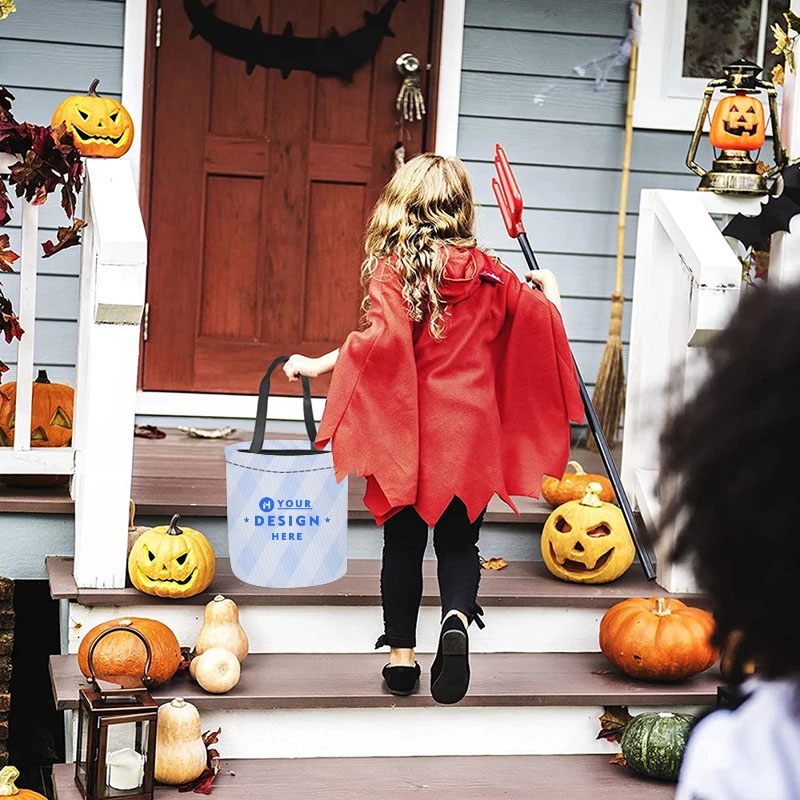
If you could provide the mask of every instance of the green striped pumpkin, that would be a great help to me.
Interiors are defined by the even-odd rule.
[[[692,726],[696,722],[696,718],[690,715],[667,712],[648,712],[636,716],[626,726],[621,738],[621,748],[628,765],[643,775],[663,781],[677,781],[684,752]]]

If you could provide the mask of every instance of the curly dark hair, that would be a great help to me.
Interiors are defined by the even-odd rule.
[[[725,330],[708,346],[709,373],[694,397],[670,419],[662,435],[661,476],[668,481],[675,478],[675,492],[665,506],[661,524],[677,524],[679,529],[673,556],[676,560],[689,559],[702,591],[709,595],[717,624],[716,643],[722,645],[733,631],[742,632],[735,659],[739,667],[746,661],[757,661],[760,673],[773,678],[800,670],[800,624],[797,617],[800,571],[800,486],[793,483],[800,446],[800,286],[782,290],[765,288],[748,292]]]

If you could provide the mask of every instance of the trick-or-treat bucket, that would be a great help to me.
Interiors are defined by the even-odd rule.
[[[274,360],[261,382],[253,438],[251,442],[238,442],[225,447],[229,547],[232,571],[240,580],[253,585],[276,588],[305,587],[328,583],[344,576],[347,568],[347,534],[348,488],[346,478],[337,484],[330,449],[319,450],[315,448],[316,429],[312,409],[309,379],[302,375],[304,420],[309,440],[264,439],[271,376],[276,367],[288,361],[288,355]]]

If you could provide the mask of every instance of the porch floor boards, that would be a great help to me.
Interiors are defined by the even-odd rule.
[[[183,671],[150,693],[158,703],[170,702],[177,695],[191,702],[200,710],[269,709],[429,707],[437,705],[430,694],[429,670],[434,654],[417,654],[422,670],[418,692],[402,699],[390,694],[379,673],[386,662],[386,653],[252,653],[245,659],[239,684],[225,695],[208,694]],[[470,656],[472,676],[468,695],[458,704],[463,707],[590,706],[620,705],[649,706],[713,705],[721,679],[716,666],[702,674],[678,683],[639,682],[613,669],[601,653],[474,653]],[[74,655],[50,656],[51,681],[58,710],[78,708],[78,687],[87,685]]]
[[[230,439],[220,440],[193,439],[174,429],[165,429],[167,438],[159,440],[136,438],[134,444],[132,495],[139,515],[170,515],[174,513],[193,516],[225,516],[227,509],[223,448],[232,442],[249,440],[248,432],[241,432]],[[0,482],[0,512],[68,514],[73,512],[73,504],[66,486],[45,489],[7,486]],[[552,510],[546,503],[526,497],[514,498],[520,513],[519,518],[497,497],[490,502],[485,521],[496,523],[543,523]],[[365,488],[365,479],[351,476],[349,483],[349,520],[372,520],[362,500]],[[604,472],[599,454],[575,447],[570,458],[580,461],[588,472]],[[270,438],[302,438],[301,436],[274,434]],[[618,465],[620,447],[614,453]]]
[[[142,593],[130,586],[120,589],[79,589],[73,579],[73,557],[49,556],[46,561],[51,594],[54,599],[76,601],[85,606],[180,605],[204,605],[220,593],[241,605],[305,605],[380,606],[380,561],[369,559],[349,559],[346,575],[334,582],[317,586],[288,589],[258,587],[242,582],[232,574],[229,558],[218,558],[215,578],[205,592],[185,599],[160,598]],[[484,570],[481,577],[480,603],[487,606],[517,606],[606,608],[629,597],[666,596],[678,598],[692,605],[705,605],[701,594],[670,594],[656,584],[645,579],[638,564],[634,564],[626,574],[611,584],[595,585],[570,583],[553,579],[542,562],[522,561],[511,563],[501,570]],[[435,561],[427,558],[423,563],[423,605],[437,606],[440,602]]]
[[[501,796],[510,800],[528,800],[533,797],[548,797],[557,792],[559,800],[582,800],[590,795],[626,800],[666,800],[675,796],[674,786],[642,778],[629,769],[610,764],[608,755],[526,756],[429,756],[407,757],[275,759],[222,761],[223,769],[214,784],[213,795],[221,800],[261,800],[266,797],[287,800],[307,800],[310,796],[322,800],[401,800],[421,793],[439,800],[484,800]],[[53,776],[57,800],[81,800],[74,782],[74,765],[54,765]],[[158,787],[155,792],[156,800],[182,797],[175,788]]]

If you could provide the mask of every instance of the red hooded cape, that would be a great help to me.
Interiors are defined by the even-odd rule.
[[[473,522],[496,493],[519,515],[510,495],[539,497],[543,474],[561,476],[566,466],[570,443],[569,421],[583,422],[583,408],[571,353],[559,310],[541,294],[524,284],[511,270],[479,250],[450,249],[440,291],[447,304],[444,338],[438,342],[430,335],[426,321],[418,324],[409,318],[401,292],[401,281],[389,262],[381,263],[370,281],[370,325],[363,331],[350,333],[340,350],[316,442],[319,448],[331,441],[337,482],[351,471],[368,478],[364,501],[379,526],[403,507],[411,504],[431,527],[456,495],[463,501]]]

